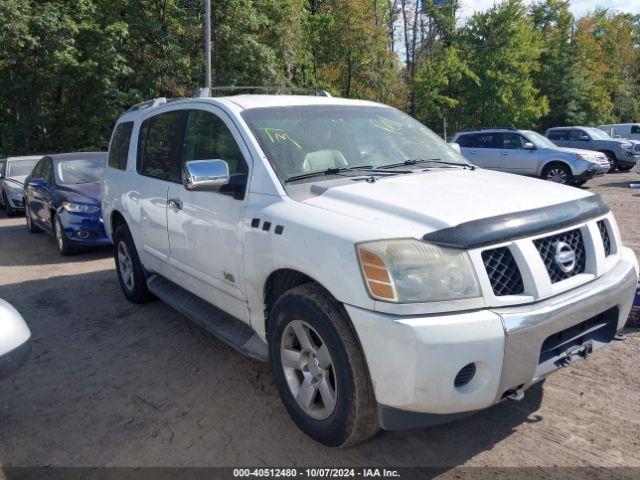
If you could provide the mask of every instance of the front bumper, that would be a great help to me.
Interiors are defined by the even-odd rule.
[[[635,166],[638,161],[640,161],[640,154],[636,154],[633,150],[628,150],[617,156],[617,161],[619,165],[626,166]]]
[[[64,232],[68,240],[77,245],[97,246],[104,245],[110,245],[111,241],[106,234],[100,213],[71,213],[61,209],[59,213],[64,228]]]
[[[6,354],[0,356],[0,381],[4,380],[15,373],[27,360],[31,352],[32,347],[31,344],[31,338]]]
[[[608,163],[606,165],[602,164],[591,164],[586,170],[579,174],[574,174],[574,180],[579,181],[586,181],[595,177],[600,176],[605,174],[609,171],[610,167]]]
[[[570,327],[590,326],[586,321],[604,313],[609,326],[589,345],[594,351],[605,345],[624,324],[631,308],[638,279],[637,265],[632,252],[624,249],[620,259],[610,271],[592,282],[546,300],[533,304],[443,315],[400,317],[346,306],[365,354],[380,411],[381,427],[388,429],[410,428],[443,422],[494,405],[513,389],[525,389],[563,365],[553,354],[541,354],[546,341]],[[470,382],[460,387],[454,386],[454,379],[463,366],[475,363],[476,371]]]
[[[8,203],[5,207],[10,210],[17,211],[24,211],[24,204],[23,199],[22,192],[17,193],[10,191],[7,196]]]

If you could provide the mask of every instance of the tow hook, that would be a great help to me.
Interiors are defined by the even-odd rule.
[[[519,388],[511,390],[507,393],[506,398],[510,400],[519,401],[521,401],[524,397],[524,390],[520,388]]]
[[[618,333],[614,336],[614,340],[617,341],[623,341],[627,339],[627,335],[622,333]]]

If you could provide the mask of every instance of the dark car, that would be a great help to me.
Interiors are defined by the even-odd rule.
[[[25,214],[29,231],[33,233],[44,231],[54,236],[61,255],[68,255],[81,246],[107,245],[111,243],[104,230],[101,213],[100,183],[106,163],[107,153],[69,153],[45,156],[41,159],[25,182]]]

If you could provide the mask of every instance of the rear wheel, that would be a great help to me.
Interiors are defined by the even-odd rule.
[[[337,447],[352,445],[366,440],[379,430],[377,406],[363,355],[341,306],[320,287],[314,284],[305,284],[288,291],[277,300],[270,316],[268,330],[270,356],[275,383],[288,413],[299,428],[313,439],[328,446]]]
[[[569,185],[573,183],[573,176],[569,167],[561,163],[554,163],[547,166],[543,172],[542,177],[546,180],[556,183],[564,184],[565,185]]]
[[[142,303],[155,298],[148,289],[145,272],[138,255],[130,231],[126,225],[121,225],[115,229],[113,236],[113,245],[117,276],[121,287],[128,300],[134,303]]]
[[[74,253],[75,249],[64,233],[64,228],[61,221],[59,216],[57,214],[53,219],[55,237],[58,250],[61,255],[66,256]]]

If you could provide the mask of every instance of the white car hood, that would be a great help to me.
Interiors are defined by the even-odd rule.
[[[306,199],[304,203],[350,217],[369,224],[374,224],[382,230],[383,238],[392,238],[401,235],[423,235],[433,231],[471,221],[513,212],[535,209],[587,197],[590,193],[574,188],[522,176],[480,169],[473,170],[449,169],[444,168],[434,171],[398,175],[371,183],[360,181],[327,189],[320,195]]]

